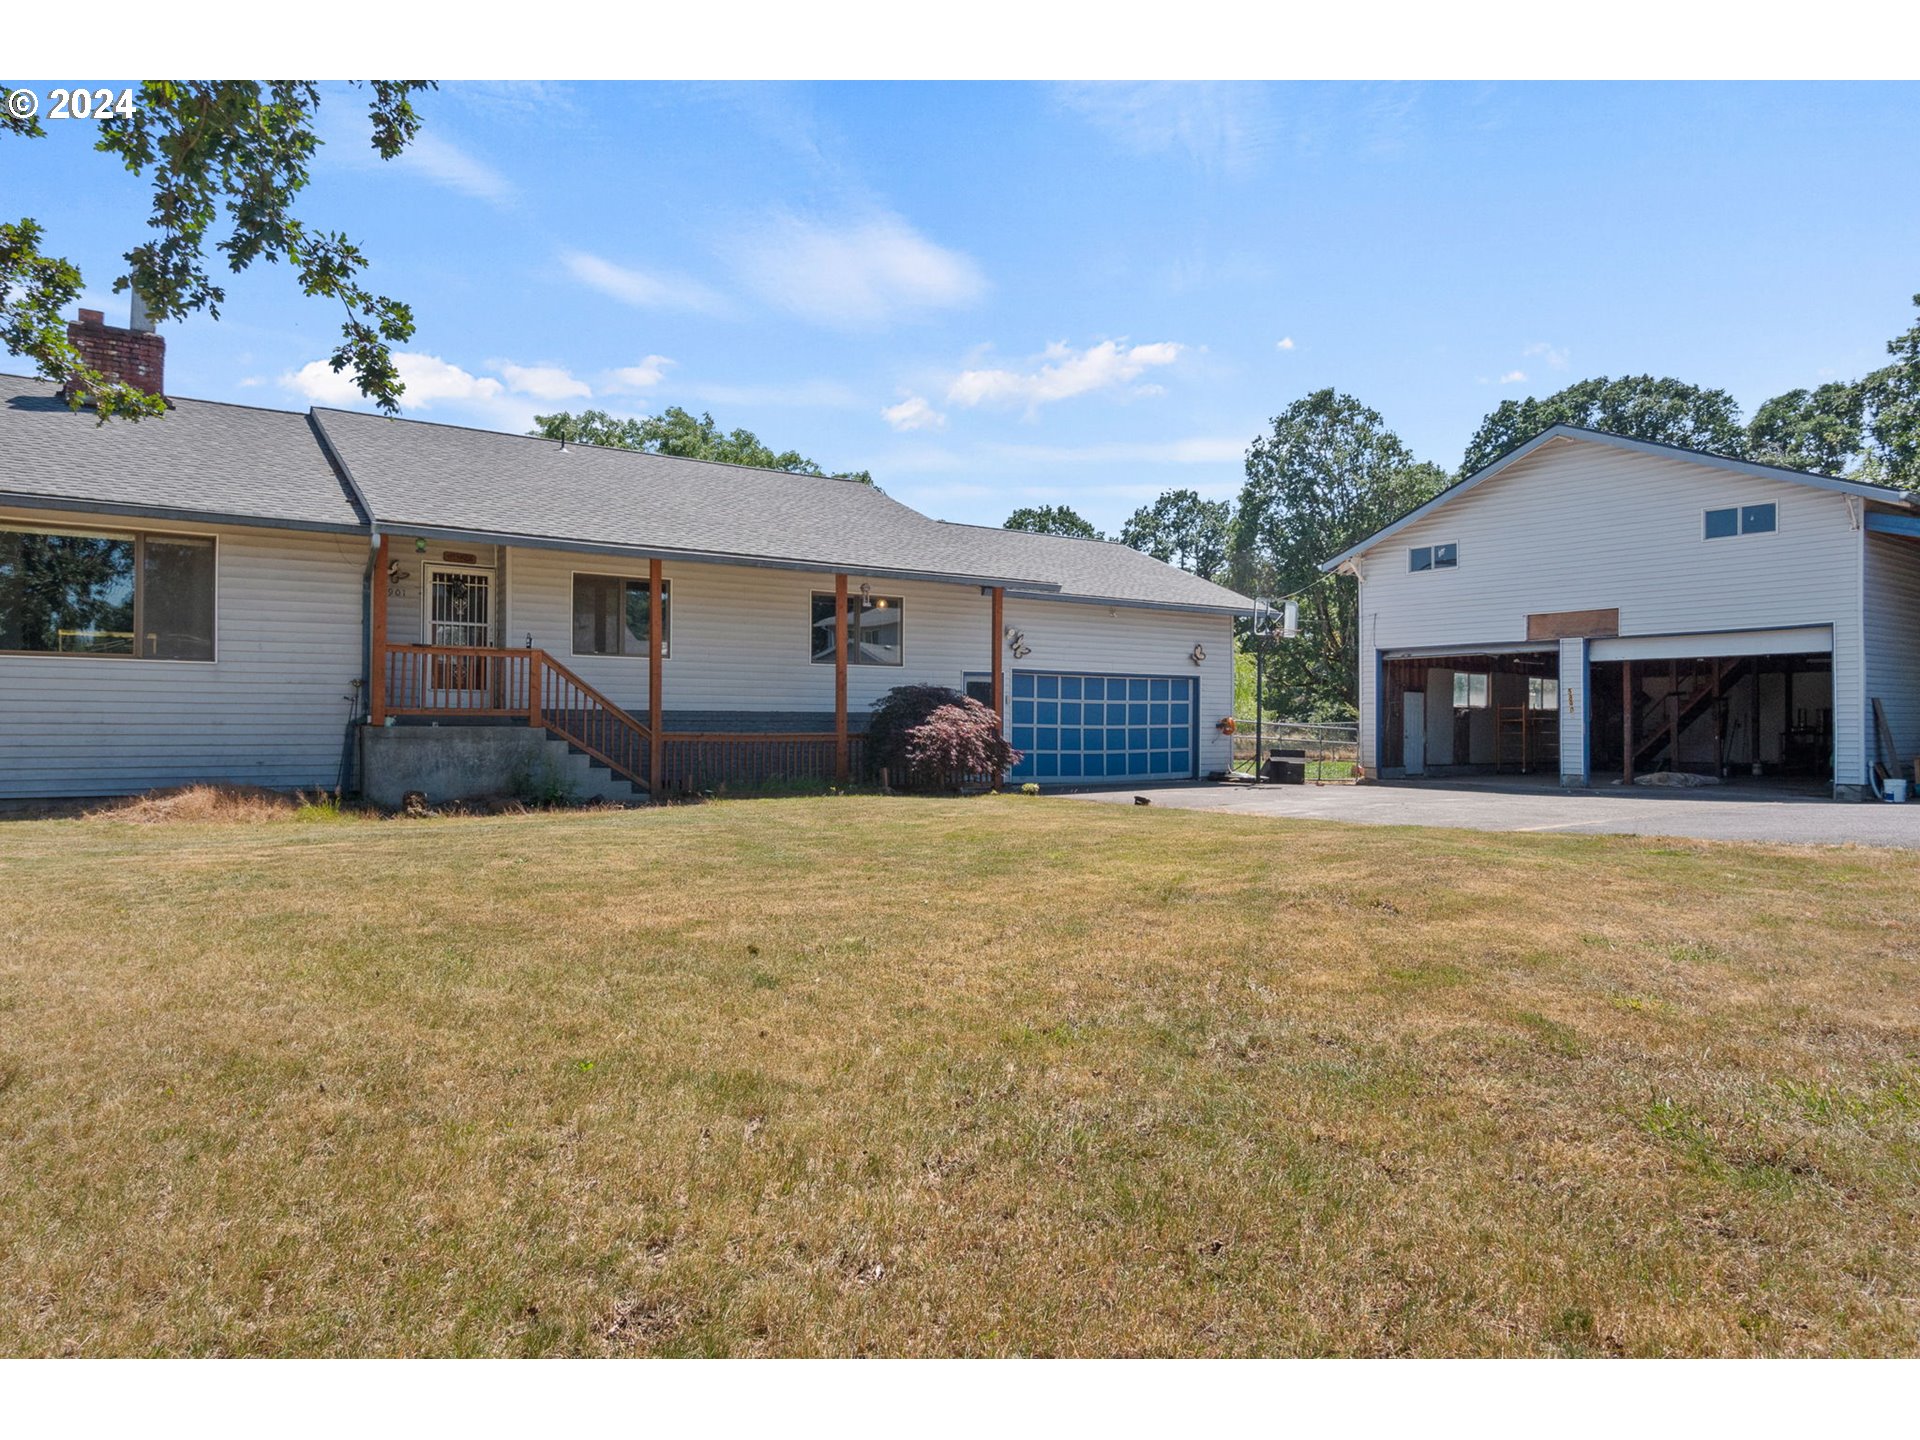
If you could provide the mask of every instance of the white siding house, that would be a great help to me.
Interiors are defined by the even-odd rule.
[[[523,763],[529,727],[631,785],[654,788],[712,776],[849,775],[874,701],[899,684],[935,684],[994,700],[1023,759],[1011,778],[1083,785],[1192,777],[1227,768],[1234,617],[1250,608],[1243,597],[1119,545],[943,524],[860,484],[334,411],[295,414],[174,399],[165,418],[100,426],[39,381],[12,379],[0,401],[0,799],[116,794],[215,779],[282,788],[332,787],[379,764],[382,794],[414,787],[394,766]],[[653,577],[660,580],[660,653],[650,642]],[[498,775],[453,777],[478,793]],[[445,728],[444,754],[419,729]]]
[[[1546,771],[1571,784],[1603,783],[1637,769],[1819,774],[1848,796],[1868,788],[1875,752],[1869,701],[1880,698],[1909,756],[1920,737],[1920,541],[1871,530],[1912,514],[1903,493],[1558,426],[1328,563],[1359,579],[1361,750],[1368,773],[1389,778],[1498,769]]]
[[[208,661],[55,654],[0,654],[0,799],[112,795],[215,779],[281,789],[334,787],[340,783],[364,670],[363,595],[368,549],[364,536],[168,521],[0,506],[0,532],[51,531],[90,536],[189,536],[213,541],[216,567],[213,648]]]

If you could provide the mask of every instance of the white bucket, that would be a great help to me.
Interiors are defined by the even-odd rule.
[[[1909,782],[1904,779],[1889,778],[1885,783],[1886,793],[1886,800],[1890,803],[1906,803],[1908,799],[1908,792]]]

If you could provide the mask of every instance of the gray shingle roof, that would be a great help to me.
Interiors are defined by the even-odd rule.
[[[1059,585],[1062,597],[1192,609],[1219,609],[1242,613],[1252,610],[1252,602],[1237,593],[1114,541],[1083,539],[944,522],[938,522],[986,563],[1045,574]]]
[[[414,528],[546,542],[881,574],[922,574],[996,582],[1051,583],[1041,574],[970,568],[972,556],[943,541],[942,526],[874,489],[856,482],[583,445],[325,408],[313,413],[380,528]]]
[[[1076,599],[1188,609],[1247,610],[1246,598],[1120,545],[935,521],[868,486],[848,481],[595,447],[334,409],[298,413],[179,398],[165,419],[99,426],[91,413],[69,411],[49,381],[0,375],[0,502],[349,531],[381,528],[561,546],[993,584]]]
[[[196,400],[178,400],[165,418],[100,425],[91,411],[69,411],[52,381],[0,375],[0,499],[47,505],[69,500],[79,507],[161,517],[223,519],[305,528],[364,530],[364,525],[303,414]]]
[[[1244,598],[1125,547],[937,522],[861,483],[589,446],[329,409],[314,414],[377,524],[593,547],[606,546],[863,573],[939,576],[1137,604],[1246,610]]]

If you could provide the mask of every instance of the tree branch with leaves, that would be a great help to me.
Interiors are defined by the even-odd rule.
[[[397,413],[404,389],[391,350],[415,334],[410,307],[365,287],[366,255],[343,233],[310,226],[294,212],[321,142],[315,129],[321,88],[311,81],[147,81],[138,86],[132,111],[103,119],[95,148],[151,182],[150,238],[126,251],[127,271],[113,280],[115,293],[134,291],[154,322],[178,321],[201,311],[217,319],[226,293],[215,277],[218,265],[237,275],[259,260],[289,264],[303,293],[342,307],[341,340],[327,359],[335,372],[350,372],[362,394],[387,414]],[[70,404],[92,403],[102,421],[162,414],[164,401],[90,367],[68,338],[62,312],[82,294],[83,274],[70,261],[46,253],[42,222],[26,217],[0,225],[0,342],[66,388]],[[431,81],[368,80],[372,148],[384,159],[396,158],[416,136],[421,122],[411,99]],[[0,124],[17,141],[46,138],[37,118],[14,116],[0,89]]]

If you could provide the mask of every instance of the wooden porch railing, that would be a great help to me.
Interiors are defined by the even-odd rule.
[[[432,718],[521,720],[567,741],[633,783],[654,793],[790,779],[834,780],[840,772],[839,738],[834,732],[782,733],[661,733],[658,785],[652,772],[653,733],[647,725],[611,701],[544,650],[391,643],[379,649],[372,723],[382,724],[388,716]],[[866,768],[865,736],[849,733],[846,738],[848,775],[863,776]]]
[[[652,735],[648,728],[543,650],[433,645],[391,644],[382,647],[376,660],[383,682],[371,720],[380,725],[388,715],[442,718],[520,718],[563,739],[638,786],[652,790],[650,756]]]
[[[782,733],[746,732],[711,733],[667,732],[662,735],[662,790],[699,789],[719,785],[750,785],[783,779],[835,780],[838,763],[838,738],[834,732]],[[865,736],[850,733],[847,737],[849,775],[857,777],[865,773]]]

